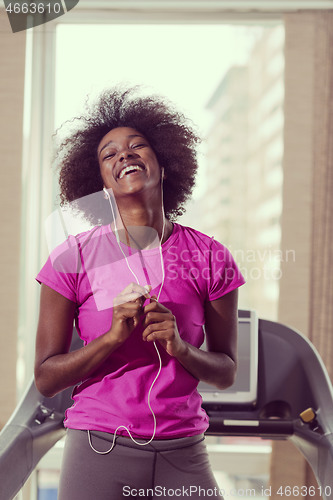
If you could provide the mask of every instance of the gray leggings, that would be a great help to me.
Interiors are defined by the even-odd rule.
[[[67,434],[62,466],[58,500],[115,500],[139,498],[151,499],[164,498],[189,498],[193,499],[212,498],[223,498],[215,480],[209,462],[203,434],[197,436],[167,440],[156,440],[146,446],[139,446],[126,437],[117,437],[114,449],[106,455],[100,455],[94,452],[89,445],[87,431],[68,429]],[[105,451],[111,447],[113,435],[107,433],[92,431],[91,435],[93,447],[99,451]]]

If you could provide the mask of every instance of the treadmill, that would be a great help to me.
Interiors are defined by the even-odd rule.
[[[200,382],[198,387],[203,399],[203,406],[210,417],[207,435],[228,436],[253,436],[271,439],[288,439],[300,450],[312,468],[317,479],[321,496],[325,500],[333,498],[333,388],[326,369],[318,353],[309,340],[297,331],[282,324],[257,318],[255,311],[239,310],[239,369],[235,384],[223,392]],[[0,500],[12,500],[20,490],[40,460],[66,432],[63,424],[64,412],[72,403],[71,397],[72,387],[49,399],[41,395],[32,380],[26,392],[9,420],[0,433]],[[72,342],[72,349],[80,348],[81,342],[76,333]]]

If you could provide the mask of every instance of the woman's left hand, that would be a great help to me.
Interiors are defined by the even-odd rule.
[[[143,335],[143,340],[149,342],[158,340],[170,356],[177,357],[182,352],[186,350],[186,345],[179,334],[175,317],[170,310],[157,301],[156,296],[152,296],[149,304],[144,307],[144,317],[143,324],[144,328]]]

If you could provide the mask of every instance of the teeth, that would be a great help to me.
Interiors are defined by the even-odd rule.
[[[143,170],[143,168],[141,166],[137,165],[130,165],[121,170],[121,172],[119,176],[119,179],[121,179],[129,172],[134,170],[137,171]]]

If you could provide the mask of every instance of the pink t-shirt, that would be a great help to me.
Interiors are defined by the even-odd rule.
[[[53,251],[36,279],[50,287],[77,304],[76,328],[85,345],[110,329],[112,318],[113,299],[131,282],[136,282],[130,268],[137,277],[141,285],[152,284],[152,293],[157,295],[161,287],[163,272],[159,248],[132,252],[126,261],[109,226],[100,226],[88,232],[69,238]],[[74,403],[66,412],[64,424],[67,428],[96,430],[113,433],[119,425],[126,425],[135,437],[150,438],[153,432],[153,418],[147,403],[148,391],[158,371],[159,361],[153,344],[142,341],[142,328],[140,324],[119,348],[115,350],[95,373],[75,387],[72,396]],[[162,246],[163,261],[165,276],[159,301],[174,313],[181,338],[199,348],[204,340],[204,303],[219,298],[243,284],[244,280],[229,251],[213,239],[195,230],[175,223],[172,234]],[[150,402],[157,421],[155,439],[163,439],[192,436],[204,432],[208,426],[208,418],[201,406],[201,397],[197,390],[198,381],[174,358],[168,355],[161,345],[156,342],[162,359],[162,370],[151,392]],[[124,429],[120,429],[117,434],[129,435]],[[128,254],[128,247],[121,244],[123,252]]]

